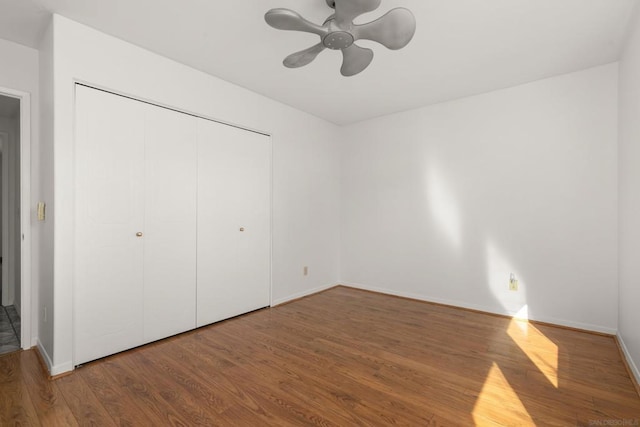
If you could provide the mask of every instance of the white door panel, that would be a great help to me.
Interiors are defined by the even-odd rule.
[[[146,343],[195,328],[196,322],[196,192],[197,188],[196,161],[196,118],[154,106],[146,106],[145,171],[145,192],[144,269],[145,273],[144,286],[144,334]]]
[[[143,205],[142,170],[140,163],[144,157],[144,128],[142,120],[142,104],[78,85],[76,97],[77,108],[76,169],[76,223],[75,328],[75,363],[79,364],[138,345],[142,342],[143,326],[142,306],[143,244],[134,234],[143,225]]]
[[[270,139],[266,136],[204,120],[198,120],[198,300],[197,311],[198,327],[269,305],[270,275]]]

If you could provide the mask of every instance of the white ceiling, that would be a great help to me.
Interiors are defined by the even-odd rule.
[[[293,71],[280,64],[286,55],[318,43],[318,37],[310,34],[275,30],[265,24],[263,16],[269,8],[282,7],[293,9],[311,21],[321,24],[331,12],[324,0],[41,0],[0,0],[0,37],[35,47],[44,26],[43,9],[57,13],[302,110],[338,124],[345,124],[443,101],[490,91],[611,62],[618,59],[629,19],[637,0],[383,0],[381,8],[358,19],[359,23],[375,19],[393,7],[407,7],[415,14],[418,26],[414,40],[403,50],[391,51],[372,42],[358,42],[374,48],[375,56],[370,67],[358,76],[346,78],[340,75],[341,54],[326,50],[310,65]]]
[[[41,5],[32,0],[0,0],[0,38],[31,47],[37,48],[39,40],[51,13]]]

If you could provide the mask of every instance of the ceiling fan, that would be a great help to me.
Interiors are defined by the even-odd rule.
[[[382,0],[325,0],[329,7],[335,9],[335,13],[328,17],[322,26],[313,23],[305,19],[296,12],[289,9],[280,8],[272,9],[265,14],[265,20],[271,26],[277,29],[307,32],[319,35],[321,40],[317,45],[288,56],[282,63],[289,68],[297,68],[310,64],[324,49],[341,50],[343,55],[343,62],[340,73],[345,76],[352,76],[358,74],[368,67],[375,55],[371,49],[360,47],[354,43],[358,40],[373,40],[393,50],[397,50],[406,46],[412,40],[416,27],[415,17],[410,10],[403,8],[395,8],[375,21],[361,25],[354,24],[353,20],[362,14],[376,10],[380,5]]]

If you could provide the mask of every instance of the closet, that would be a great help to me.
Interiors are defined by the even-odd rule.
[[[270,140],[268,136],[226,125],[84,86],[76,85],[76,189],[74,307],[74,364],[79,364],[270,305]]]

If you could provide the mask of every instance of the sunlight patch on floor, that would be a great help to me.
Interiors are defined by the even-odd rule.
[[[476,401],[472,414],[476,425],[486,425],[490,419],[495,424],[513,425],[516,421],[518,425],[533,425],[535,424],[517,394],[512,388],[497,364],[493,363],[492,367],[488,374],[481,391]]]
[[[519,347],[536,366],[539,370],[555,388],[558,388],[558,348],[556,344],[549,339],[534,326],[526,320],[513,319],[510,323],[507,333]]]

